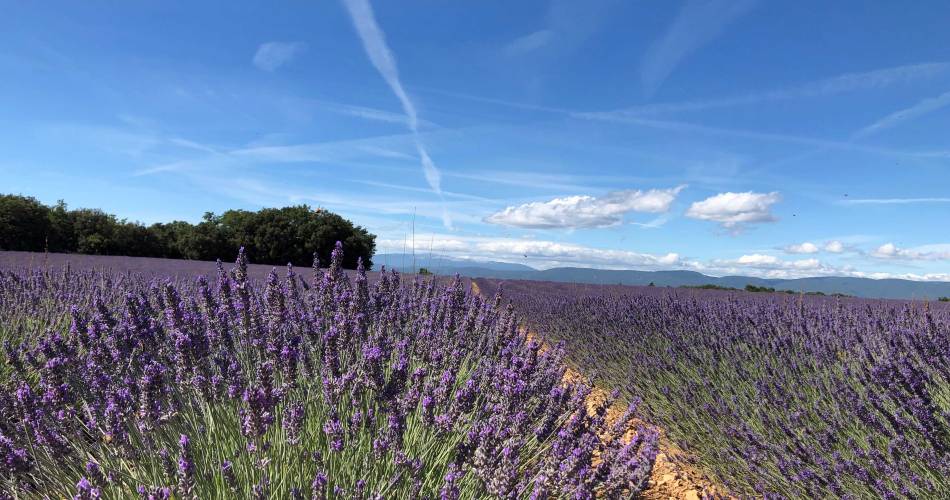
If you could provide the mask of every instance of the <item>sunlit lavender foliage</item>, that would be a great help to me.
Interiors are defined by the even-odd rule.
[[[561,498],[621,497],[643,489],[656,456],[656,434],[644,428],[630,443],[621,438],[623,425],[605,423],[602,409],[589,413],[584,401],[590,387],[563,382],[562,352],[526,340],[511,309],[467,293],[459,280],[447,286],[420,280],[404,283],[396,272],[382,273],[371,283],[361,268],[352,280],[340,269],[341,251],[338,245],[330,269],[316,269],[305,278],[292,269],[252,280],[243,251],[232,271],[210,269],[213,278],[179,279],[64,268],[0,270],[0,497],[99,498]]]
[[[657,424],[738,495],[759,497],[812,498],[950,498],[950,306],[939,304],[745,293],[507,281],[503,291],[549,340],[565,342],[569,359],[607,385],[623,388],[627,397],[643,397],[646,417]],[[494,280],[476,280],[482,290],[490,292],[499,287]]]

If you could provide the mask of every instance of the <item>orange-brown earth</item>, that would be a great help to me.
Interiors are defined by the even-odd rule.
[[[647,487],[640,497],[649,500],[669,500],[732,499],[737,498],[728,493],[724,487],[715,483],[702,471],[686,464],[686,453],[667,438],[663,429],[639,420],[631,421],[623,440],[628,441],[635,436],[638,426],[644,425],[656,430],[659,434],[659,452]],[[592,412],[609,397],[608,391],[595,385],[587,399],[588,410]],[[621,418],[626,409],[625,405],[618,401],[607,409],[607,422],[612,423]],[[565,382],[581,382],[588,383],[588,379],[569,364],[563,378]],[[477,284],[472,280],[471,285],[473,293],[477,295],[481,293]],[[535,333],[525,329],[526,337],[530,340],[538,338]],[[542,344],[542,349],[547,348],[542,340],[538,339]]]

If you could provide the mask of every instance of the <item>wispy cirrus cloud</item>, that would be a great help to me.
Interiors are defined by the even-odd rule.
[[[598,28],[611,0],[588,0],[584,2],[577,2],[573,0],[551,0],[545,13],[543,27],[523,35],[519,36],[505,45],[502,50],[506,56],[512,57],[535,53],[548,48],[557,48],[560,53],[574,50],[584,43]]]
[[[778,192],[762,193],[757,193],[751,192],[731,192],[721,193],[698,202],[694,202],[686,212],[686,216],[697,219],[717,222],[724,228],[734,232],[739,232],[749,225],[759,223],[773,222],[777,220],[771,212],[771,207],[782,199]]]
[[[532,52],[551,43],[555,36],[555,31],[548,29],[542,29],[517,38],[509,43],[504,48],[505,55],[516,56]]]
[[[950,197],[919,197],[917,198],[881,198],[859,199],[840,200],[836,203],[847,205],[892,205],[915,204],[944,203],[950,203]]]
[[[395,58],[385,39],[385,35],[377,23],[373,9],[368,0],[343,0],[344,5],[362,42],[365,51],[371,62],[400,102],[407,117],[407,124],[414,136],[416,148],[420,158],[425,179],[432,190],[441,196],[441,173],[430,156],[418,133],[419,121],[416,107],[405,90],[400,79]],[[451,219],[447,211],[443,214],[443,222],[446,227],[452,227]]]
[[[647,116],[686,112],[690,112],[796,99],[814,98],[864,90],[881,89],[931,78],[950,71],[950,62],[929,62],[923,63],[884,68],[861,72],[853,72],[801,84],[776,89],[720,98],[690,101],[660,103],[629,107],[600,113],[612,113],[618,116]]]
[[[264,71],[272,72],[290,62],[298,55],[305,50],[306,44],[299,42],[283,42],[273,41],[261,44],[256,51],[252,59],[253,64],[258,68]]]
[[[671,25],[664,34],[650,46],[644,55],[640,70],[642,84],[646,94],[651,97],[683,59],[720,35],[729,24],[750,11],[756,4],[756,0],[689,0],[680,11]]]
[[[950,105],[950,91],[937,96],[924,99],[909,107],[896,111],[859,130],[852,135],[852,139],[860,139],[868,136],[896,126],[906,121],[925,115],[943,108]]]
[[[402,113],[387,111],[369,107],[346,104],[326,102],[320,102],[321,107],[335,113],[360,118],[367,120],[404,125],[409,126],[407,115]],[[422,120],[417,120],[417,126],[424,127],[433,126],[432,123]]]
[[[668,189],[632,190],[613,192],[601,197],[587,196],[572,196],[508,207],[485,218],[485,222],[514,227],[537,229],[567,229],[607,227],[621,223],[625,215],[630,212],[659,213],[668,212],[678,193],[686,187],[684,185]]]

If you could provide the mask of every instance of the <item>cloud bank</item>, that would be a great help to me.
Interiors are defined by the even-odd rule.
[[[420,234],[416,240],[426,241],[433,267],[442,255],[477,261],[486,260],[525,264],[540,269],[559,267],[582,267],[602,269],[666,270],[673,269],[690,270],[713,276],[740,275],[768,278],[787,279],[821,276],[841,276],[880,279],[905,279],[919,281],[950,281],[950,273],[905,273],[863,272],[848,266],[831,265],[816,258],[785,260],[773,255],[757,253],[745,254],[733,259],[692,260],[677,253],[646,253],[624,250],[612,250],[577,244],[544,240],[463,236],[438,234]],[[404,250],[405,239],[384,238],[377,241],[381,252],[399,252]]]
[[[880,259],[917,261],[927,261],[950,260],[950,244],[936,245],[931,245],[910,249],[901,248],[892,243],[886,243],[871,252],[870,256]]]
[[[683,266],[677,253],[651,254],[620,250],[601,249],[582,245],[542,240],[529,240],[510,238],[464,237],[417,234],[417,241],[427,241],[434,255],[448,254],[470,259],[481,259],[522,263],[541,268],[577,265],[619,269],[628,268],[663,269]],[[382,239],[377,242],[381,250],[401,251],[405,242],[400,239]]]

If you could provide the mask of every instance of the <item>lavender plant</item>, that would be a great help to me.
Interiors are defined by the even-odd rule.
[[[650,288],[505,282],[505,294],[550,342],[565,342],[569,360],[604,384],[622,388],[627,398],[642,397],[646,418],[662,427],[707,470],[739,496],[781,498],[950,498],[950,308],[940,304]],[[498,289],[497,281],[477,280],[482,291]]]
[[[381,272],[372,284],[361,266],[352,280],[341,270],[342,252],[338,244],[328,269],[318,269],[307,279],[290,267],[282,277],[274,270],[262,281],[251,279],[243,250],[231,272],[219,264],[215,279],[171,279],[98,270],[0,269],[0,497],[21,498],[509,498],[582,498],[632,496],[644,488],[656,454],[656,435],[644,428],[629,442],[603,418],[603,411],[589,413],[584,403],[590,387],[561,381],[565,370],[560,349],[545,350],[525,338],[511,309],[466,293],[458,279],[448,286],[419,279],[406,284],[396,272]]]

